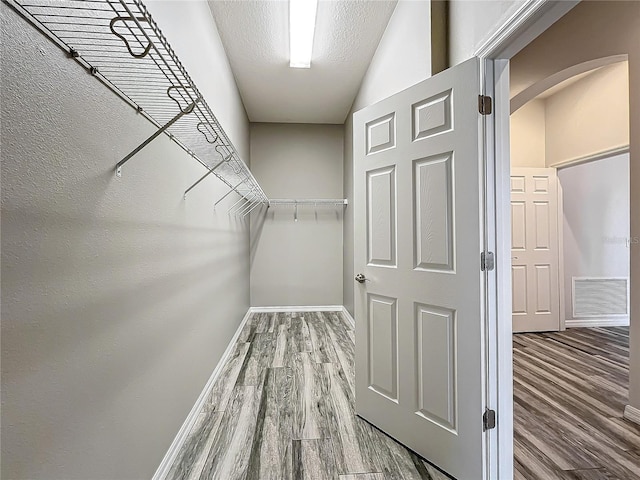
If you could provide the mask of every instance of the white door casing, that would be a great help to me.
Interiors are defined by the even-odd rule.
[[[479,157],[480,115],[478,111],[479,62],[474,58],[354,114],[354,160],[355,272],[364,274],[367,280],[356,286],[356,409],[358,414],[459,480],[484,479],[484,437],[482,419],[485,400],[484,356],[483,273],[480,268],[483,232],[482,167]]]
[[[488,363],[488,389],[492,403],[497,405],[498,420],[496,429],[489,435],[491,441],[487,448],[491,462],[491,472],[486,478],[504,480],[513,480],[513,400],[511,279],[510,168],[510,95],[509,60],[538,36],[580,2],[580,0],[568,0],[560,2],[549,0],[526,2],[519,5],[512,15],[504,17],[495,27],[492,34],[475,50],[474,55],[480,58],[484,67],[483,90],[494,98],[494,113],[487,118],[487,126],[482,141],[487,149],[487,222],[488,244],[496,251],[496,269],[488,274],[490,280],[487,285],[489,315],[487,322],[489,332],[487,337]]]
[[[559,255],[558,226],[558,183],[556,170],[552,168],[513,168],[511,172],[512,284],[512,300],[513,332],[560,331]]]

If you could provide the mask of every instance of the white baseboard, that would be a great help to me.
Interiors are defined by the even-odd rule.
[[[344,307],[340,305],[326,305],[324,306],[266,306],[250,307],[250,313],[286,312],[291,312],[342,312]]]
[[[201,393],[177,434],[155,473],[151,480],[163,480],[167,475],[186,439],[196,421],[199,414],[225,363],[231,356],[238,338],[251,315],[252,311],[249,308],[232,338]]]
[[[341,313],[343,318],[351,328],[355,328],[355,321],[348,311],[344,306],[333,305],[325,306],[275,306],[253,307],[249,308],[251,313],[260,313],[283,312],[287,313],[300,312],[337,312]]]
[[[342,312],[343,317],[354,330],[355,328],[355,321],[353,317],[351,315],[346,308],[347,307],[342,306],[341,312]]]
[[[608,317],[604,318],[594,318],[572,319],[565,319],[565,328],[584,327],[600,327],[623,326],[629,326],[629,317]]]
[[[624,418],[628,420],[637,424],[640,424],[640,409],[634,407],[630,405],[626,405],[624,411]]]

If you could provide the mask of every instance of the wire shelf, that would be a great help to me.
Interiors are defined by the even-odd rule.
[[[347,199],[269,199],[269,206],[310,206],[314,207],[325,206],[346,206],[348,203]]]
[[[160,133],[166,134],[209,170],[205,175],[214,174],[240,196],[253,203],[268,203],[268,198],[238,153],[217,119],[141,0],[5,0],[99,79],[155,124],[159,131],[118,164],[118,170],[132,156]],[[186,193],[201,181],[203,176]]]
[[[347,199],[292,199],[283,198],[279,199],[270,199],[268,203],[268,208],[282,206],[294,207],[294,221],[298,222],[298,209],[306,207],[345,207],[349,204]]]

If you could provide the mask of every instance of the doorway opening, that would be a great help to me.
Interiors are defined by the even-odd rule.
[[[522,409],[514,402],[511,379],[519,374],[513,370],[513,340],[512,279],[511,178],[509,129],[510,108],[516,101],[520,107],[551,87],[578,74],[618,62],[621,55],[628,55],[629,78],[633,79],[638,72],[637,42],[634,38],[638,20],[634,6],[625,3],[575,2],[571,5],[561,2],[545,2],[539,7],[524,7],[506,23],[497,34],[477,51],[478,55],[488,60],[486,84],[489,93],[494,95],[495,107],[492,127],[486,141],[489,163],[488,182],[496,207],[495,228],[497,317],[495,369],[499,378],[495,403],[503,411],[516,413],[507,417],[507,423],[521,413],[530,429],[540,433],[540,438],[532,435],[528,438],[534,442],[560,425],[566,429],[555,437],[554,449],[535,444],[536,449],[520,450],[528,460],[539,463],[540,470],[533,475],[515,466],[515,478],[582,478],[594,475],[598,478],[637,478],[638,465],[633,452],[640,448],[640,434],[626,390],[597,369],[590,372],[597,385],[595,391],[609,386],[620,395],[619,405],[610,406],[608,412],[612,415],[597,417],[601,427],[611,427],[613,435],[608,437],[595,428],[587,438],[579,436],[584,406],[598,402],[575,393],[579,385],[571,385],[565,375],[572,372],[566,351],[558,356],[555,368],[538,364],[539,371],[526,370],[525,375],[546,374],[556,386],[563,382],[575,389],[573,401],[563,408],[562,399],[557,392],[547,392],[545,398],[555,409],[550,420],[543,418],[544,404]],[[575,345],[581,364],[587,368],[584,355],[591,355],[613,367],[621,381],[639,373],[633,363],[625,372],[624,332],[613,330],[620,327],[608,327],[610,350],[619,356],[617,365],[602,351],[587,348],[583,339],[565,341]],[[512,434],[505,440],[510,425],[498,431],[498,468],[501,473],[513,466],[504,453],[516,449],[516,458],[521,445]],[[559,335],[575,333],[581,320],[578,316],[566,318],[566,311],[575,311],[573,303],[565,298],[564,308],[559,308],[558,332],[532,335]],[[631,185],[630,196],[634,197],[634,171],[636,163],[634,127],[631,123],[628,147]],[[593,164],[584,163],[585,168],[594,168],[598,161],[624,152],[602,148],[598,158],[582,153],[581,160],[593,160]],[[637,87],[630,82],[628,109],[632,112],[636,109]],[[636,305],[632,281],[635,271],[632,264],[628,282],[628,300],[632,306]],[[547,61],[538,71],[527,68],[538,49],[537,58]],[[557,470],[542,462],[541,447],[546,448],[549,460],[559,466]],[[608,138],[601,131],[587,137],[583,144]],[[563,291],[567,272],[558,272],[559,295]],[[580,173],[577,166],[568,167],[568,162],[564,166],[568,177]],[[605,247],[615,243],[598,232],[598,238]],[[586,468],[577,463],[581,455],[593,464]],[[597,299],[593,293],[579,297],[579,283],[575,298]],[[558,131],[568,137],[568,124],[563,124]],[[517,77],[517,70],[524,65],[521,71],[534,78]],[[595,117],[606,117],[610,109],[599,110]],[[577,447],[573,455],[565,455],[571,443]],[[633,357],[635,332],[631,330],[631,357]],[[560,167],[545,159],[544,167]],[[636,226],[631,212],[631,235]],[[525,392],[532,404],[532,389]],[[630,210],[634,210],[634,200],[629,199]],[[631,247],[629,251],[631,259],[636,255]],[[579,302],[578,308],[590,303]],[[495,170],[495,185],[491,176]],[[568,158],[579,163],[579,158]]]
[[[512,95],[511,116],[511,249],[514,399],[514,462],[516,478],[564,479],[568,475],[611,475],[622,478],[640,469],[640,458],[624,453],[637,447],[639,429],[621,418],[628,398],[629,329],[629,169],[628,134],[629,128],[628,65],[626,59],[608,58],[605,65],[579,73],[543,90],[524,104]],[[515,56],[512,74],[518,80],[524,65]],[[536,69],[530,59],[527,68]]]

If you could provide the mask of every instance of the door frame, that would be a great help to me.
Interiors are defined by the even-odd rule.
[[[510,112],[509,75],[509,60],[516,54],[578,4],[581,0],[527,0],[489,36],[473,54],[480,58],[481,72],[480,92],[493,98],[494,113],[486,117],[482,149],[485,167],[486,223],[485,243],[487,250],[495,252],[495,269],[489,272],[486,294],[486,351],[487,405],[493,405],[497,413],[496,429],[488,431],[486,450],[486,478],[513,479],[513,395],[511,275],[510,150],[509,126]]]

